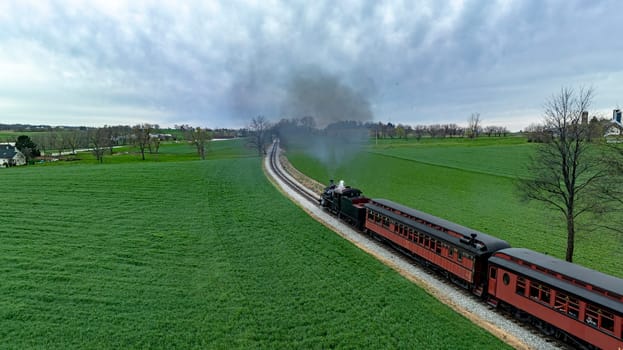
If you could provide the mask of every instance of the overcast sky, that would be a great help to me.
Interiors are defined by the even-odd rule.
[[[322,113],[322,109],[298,111],[292,101],[292,90],[330,100],[336,93],[368,106],[375,121],[410,124],[455,123],[464,125],[472,112],[480,113],[485,125],[504,125],[516,131],[541,118],[544,101],[563,86],[592,86],[596,91],[593,110],[609,117],[612,109],[623,105],[623,1],[518,0],[448,1],[274,1],[268,0],[246,1],[86,1],[0,0],[0,123],[17,123],[96,126],[146,122],[169,126],[184,124],[212,127],[243,127],[254,116],[263,115],[272,120]],[[324,91],[311,91],[299,88],[304,82],[308,88]]]

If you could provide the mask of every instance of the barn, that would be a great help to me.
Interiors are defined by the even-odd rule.
[[[23,153],[18,150],[13,144],[0,144],[0,167],[5,168],[11,166],[20,166],[26,164],[26,159]]]

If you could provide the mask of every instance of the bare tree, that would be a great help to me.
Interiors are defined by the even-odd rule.
[[[266,154],[266,145],[268,136],[268,132],[270,128],[270,123],[265,117],[260,115],[252,119],[249,127],[251,135],[247,144],[248,147],[253,148],[257,150],[260,157]]]
[[[109,147],[109,152],[112,156],[114,152],[114,146],[117,146],[121,144],[126,144],[129,138],[132,133],[131,127],[118,125],[119,126],[110,126],[109,129],[110,138]]]
[[[503,127],[500,127],[499,131],[501,134],[501,136],[506,137],[509,132],[509,131],[506,127],[502,126]]]
[[[507,128],[503,126],[499,126],[491,125],[492,126],[487,126],[483,128],[483,132],[489,137],[494,136],[500,137],[504,136],[505,137],[508,133],[509,132]]]
[[[145,160],[145,150],[150,144],[150,134],[153,129],[152,125],[146,123],[142,124],[138,124],[132,128],[133,138],[134,144],[138,146],[140,150],[141,154],[142,160]]]
[[[591,103],[594,94],[592,89],[581,89],[576,93],[572,88],[562,88],[559,94],[553,95],[545,104],[544,128],[552,134],[551,139],[538,145],[536,153],[528,165],[528,169],[534,178],[519,181],[519,189],[527,199],[541,201],[552,209],[560,212],[565,220],[567,235],[566,259],[570,263],[573,259],[576,228],[576,219],[584,214],[593,213],[604,213],[606,203],[598,200],[597,190],[607,178],[608,170],[603,160],[593,148],[598,146],[588,141],[587,135],[589,131],[588,126],[581,123],[582,112],[587,110]]]
[[[65,133],[59,128],[55,128],[50,131],[49,139],[51,148],[52,149],[57,149],[58,151],[58,158],[60,159],[62,158],[62,154],[65,148],[66,142],[65,137]]]
[[[49,134],[46,130],[46,132],[39,132],[33,135],[32,138],[33,140],[37,145],[40,151],[42,156],[45,156],[50,142],[49,141]]]
[[[480,124],[482,123],[479,113],[472,113],[468,119],[468,124],[466,132],[468,137],[474,139],[472,138],[478,137],[479,133],[480,133],[482,128]]]
[[[113,132],[114,127],[105,125],[102,129],[103,129],[102,142],[103,140],[103,147],[105,147],[110,151],[110,155],[113,155],[113,149],[114,145]]]
[[[405,138],[406,140],[406,131],[405,127],[402,124],[398,124],[396,127],[396,134],[399,139]]]
[[[194,128],[185,126],[184,128],[185,134],[185,138],[189,141],[193,143],[197,149],[198,154],[202,160],[206,160],[206,144],[210,141],[211,137],[210,133],[207,129],[203,129],[199,127]]]
[[[149,141],[147,147],[148,145],[149,153],[151,154],[155,153],[157,154],[159,150],[160,144],[160,137],[159,130],[160,128],[158,124],[153,124],[149,133]]]
[[[547,142],[551,141],[552,133],[547,130],[544,125],[536,123],[532,123],[525,128],[523,132],[526,137],[528,142]]]
[[[84,143],[85,133],[83,130],[78,129],[74,129],[64,133],[64,136],[63,136],[66,141],[67,146],[71,149],[71,154],[76,154],[76,149],[81,145]]]
[[[405,135],[404,133],[405,140],[407,140],[413,132],[413,127],[409,125],[407,125],[403,128],[405,128]]]
[[[158,154],[160,145],[161,145],[161,140],[159,136],[153,136],[150,138],[149,149],[150,154],[153,153]]]
[[[106,150],[110,141],[110,136],[109,128],[105,126],[106,127],[88,129],[87,133],[87,137],[92,151],[96,158],[99,163],[103,163],[103,157]]]
[[[483,130],[485,134],[489,137],[492,137],[490,136],[495,135],[497,128],[496,126],[485,126]]]
[[[390,122],[389,121],[385,127],[385,135],[386,137],[390,137],[392,140],[396,135],[396,129],[395,125]]]
[[[427,127],[423,125],[416,125],[414,129],[415,136],[418,141],[422,138],[427,131]]]

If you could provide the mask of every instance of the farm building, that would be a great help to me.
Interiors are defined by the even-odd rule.
[[[623,135],[623,126],[620,125],[616,123],[613,123],[606,127],[605,136],[618,136]]]
[[[0,167],[19,166],[26,164],[26,159],[24,155],[12,144],[0,144]]]
[[[605,129],[604,136],[608,138],[616,137],[620,138],[623,134],[622,111],[619,109],[614,109],[613,112],[613,116],[611,122]]]

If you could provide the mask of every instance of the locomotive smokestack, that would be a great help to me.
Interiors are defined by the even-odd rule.
[[[338,186],[336,188],[336,192],[338,193],[342,193],[342,192],[345,188],[344,181],[342,180],[340,180]]]

